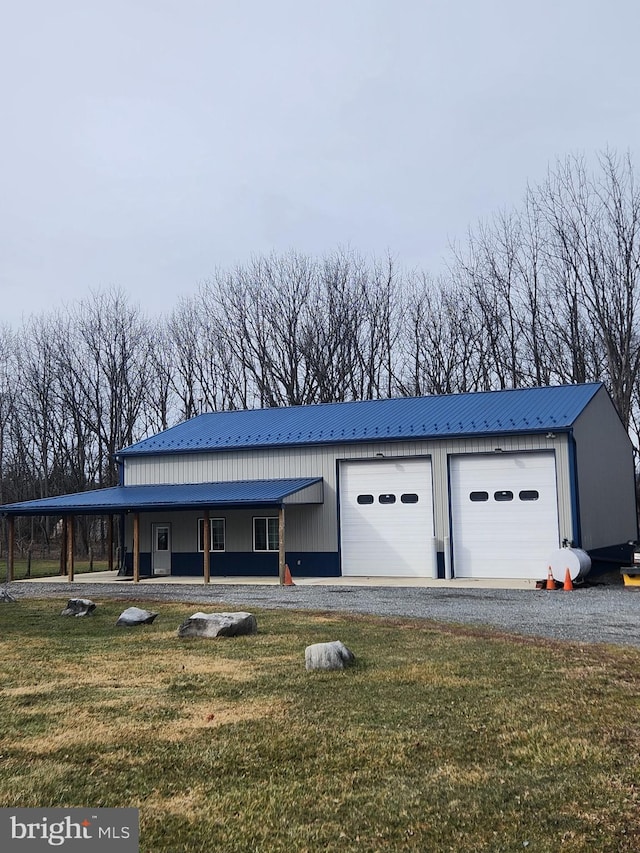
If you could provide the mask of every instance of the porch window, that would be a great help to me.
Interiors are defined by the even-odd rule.
[[[254,517],[253,524],[254,551],[279,551],[279,523],[277,517]]]
[[[210,551],[225,551],[225,518],[210,518],[209,522],[210,528]],[[203,553],[204,547],[204,517],[198,520],[198,551]]]

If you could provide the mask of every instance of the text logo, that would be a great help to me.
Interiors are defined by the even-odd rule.
[[[138,853],[139,847],[139,813],[137,809],[128,808],[94,809],[53,809],[1,808],[0,813],[0,849],[9,853],[37,853],[59,849],[69,853]]]

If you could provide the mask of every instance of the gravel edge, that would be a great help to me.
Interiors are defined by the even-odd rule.
[[[129,603],[160,601],[221,607],[309,610],[434,620],[438,622],[485,626],[509,633],[582,643],[602,643],[640,647],[640,588],[605,585],[581,588],[572,592],[537,590],[466,589],[453,590],[449,588],[334,586],[220,585],[212,584],[205,588],[191,585],[163,584],[133,586],[131,582],[67,584],[20,581],[4,586],[17,600],[29,598],[67,598],[116,599]]]

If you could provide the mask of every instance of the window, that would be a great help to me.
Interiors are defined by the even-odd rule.
[[[524,490],[519,492],[519,499],[522,501],[535,501],[539,499],[539,492],[536,490]]]
[[[489,497],[488,492],[484,491],[472,491],[469,496],[470,501],[475,502],[481,502],[488,501]]]
[[[225,551],[225,518],[210,518],[209,522],[210,530],[210,551]],[[203,553],[204,547],[204,518],[198,519],[198,551]]]
[[[373,504],[374,500],[373,495],[367,494],[362,494],[357,496],[357,503],[362,505]]]
[[[169,527],[165,526],[155,525],[156,541],[156,545],[155,550],[159,552],[164,551],[169,551]]]
[[[498,491],[494,493],[494,501],[513,501],[513,492],[506,490],[501,490],[503,491]]]
[[[396,498],[395,494],[381,494],[378,499],[380,504],[392,504],[396,502]]]
[[[279,551],[279,525],[277,517],[256,517],[253,519],[254,537],[254,551]]]
[[[401,502],[405,504],[413,504],[418,503],[419,499],[418,495],[414,493],[406,493],[401,495]]]

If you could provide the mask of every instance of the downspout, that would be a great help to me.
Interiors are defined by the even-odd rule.
[[[579,489],[576,444],[572,428],[567,433],[570,490],[572,522],[572,545],[575,547],[582,547],[579,495],[578,488]]]
[[[7,530],[7,543],[6,566],[6,583],[8,584],[14,580],[14,560],[15,538],[15,524],[13,515],[5,515]]]
[[[125,537],[126,533],[126,525],[124,511],[119,516],[118,570],[118,573],[124,575],[126,571],[125,561],[126,557]],[[125,473],[124,466],[124,462],[121,457],[115,454],[114,458],[116,463],[118,476],[118,486],[124,486]]]
[[[119,517],[119,559],[118,572],[124,575],[126,572],[126,567],[125,563],[126,557],[126,552],[125,541],[126,529],[125,514],[121,513]]]
[[[75,519],[73,515],[68,515],[66,518],[67,532],[66,542],[67,548],[67,571],[68,581],[71,583],[74,579],[74,523]]]
[[[279,547],[278,568],[279,584],[282,586],[285,582],[285,561],[286,557],[285,538],[285,511],[284,504],[281,504],[278,511],[279,533]]]
[[[139,512],[135,511],[133,515],[133,579],[134,583],[138,583],[140,579],[140,517]]]
[[[118,486],[125,486],[124,477],[124,462],[121,457],[116,454],[114,458],[116,463],[118,475]]]
[[[634,549],[640,539],[640,531],[638,511],[638,489],[634,487],[634,501],[636,524],[636,542],[634,545]],[[634,486],[636,483],[636,460],[638,456],[638,450],[632,446],[632,462],[634,473]]]
[[[211,541],[210,514],[208,508],[204,510],[203,527],[203,568],[204,584],[210,584],[210,561],[211,555],[210,551]]]

